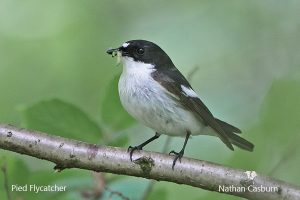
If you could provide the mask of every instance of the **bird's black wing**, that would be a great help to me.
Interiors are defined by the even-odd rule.
[[[234,150],[232,145],[228,137],[225,132],[209,110],[202,101],[198,97],[190,96],[182,90],[182,86],[183,86],[192,90],[192,88],[188,82],[185,78],[176,67],[172,67],[164,70],[162,69],[154,71],[152,74],[153,79],[160,83],[170,94],[171,96],[176,98],[183,107],[184,108],[190,111],[195,115],[197,119],[205,124],[215,130],[219,137],[226,145],[228,147],[232,150]]]

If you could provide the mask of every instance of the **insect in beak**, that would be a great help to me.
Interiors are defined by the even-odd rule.
[[[121,61],[121,58],[122,54],[120,48],[111,48],[107,50],[106,53],[112,55],[112,57],[118,56],[117,57],[117,65],[119,65]]]

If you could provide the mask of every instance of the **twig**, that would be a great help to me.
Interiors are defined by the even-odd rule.
[[[100,172],[92,172],[93,178],[95,183],[93,188],[92,189],[88,189],[81,191],[81,194],[83,198],[87,199],[91,199],[96,200],[102,197],[103,193],[105,189],[106,182],[105,181],[104,174]]]
[[[149,196],[153,189],[156,182],[157,181],[151,180],[148,184],[145,190],[141,199],[142,200],[146,200]],[[167,138],[163,146],[162,154],[163,153],[167,153],[169,145],[171,141],[171,137],[169,136],[167,136]]]
[[[275,199],[287,199],[292,200],[300,199],[300,189],[299,187],[255,172],[232,168],[209,162],[186,158],[182,158],[181,162],[177,163],[174,170],[171,168],[174,157],[164,154],[145,151],[135,152],[133,157],[134,162],[130,161],[129,156],[126,149],[104,146],[99,146],[92,144],[39,132],[21,129],[8,125],[0,125],[0,148],[11,151],[32,156],[40,159],[44,159],[56,163],[56,169],[76,168],[127,175],[183,184],[208,190],[225,193],[250,199],[262,200]],[[247,189],[256,188],[274,188],[269,192],[257,192],[246,190],[245,193],[223,188],[230,186]]]
[[[112,199],[112,196],[115,195],[119,196],[121,199],[126,200],[130,200],[130,199],[120,192],[113,190],[108,187],[105,187],[105,188],[109,193],[110,191],[109,199]]]
[[[195,66],[187,75],[187,80],[190,82],[192,82],[192,80],[194,76],[199,69],[199,66]]]
[[[12,199],[11,196],[9,188],[8,180],[7,169],[7,164],[5,160],[1,167],[2,173],[3,171],[4,181],[4,186],[7,197],[8,200],[11,200]]]

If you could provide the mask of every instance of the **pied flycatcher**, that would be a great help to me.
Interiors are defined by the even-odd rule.
[[[234,150],[233,145],[248,151],[253,151],[254,145],[236,134],[242,133],[238,128],[216,118],[212,114],[200,99],[189,83],[186,79],[175,66],[167,54],[157,45],[149,41],[143,40],[132,40],[122,44],[119,48],[106,50],[108,54],[117,55],[123,64],[123,71],[120,77],[118,85],[119,94],[121,102],[126,111],[137,120],[146,126],[151,128],[156,131],[155,135],[140,145],[128,148],[131,161],[134,150],[142,150],[143,147],[163,134],[171,136],[185,136],[185,140],[182,148],[179,152],[171,151],[170,154],[174,154],[175,156],[172,166],[173,170],[177,160],[181,161],[188,140],[191,135],[211,135],[219,137],[221,140],[229,149]]]

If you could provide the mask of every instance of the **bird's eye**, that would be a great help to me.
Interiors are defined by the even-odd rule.
[[[139,48],[138,47],[137,52],[139,55],[143,55],[144,53],[144,49],[143,48]]]

